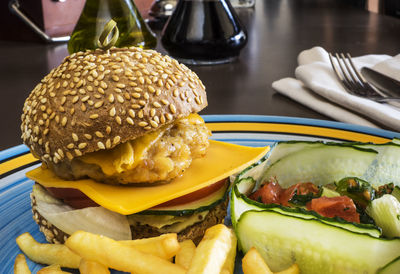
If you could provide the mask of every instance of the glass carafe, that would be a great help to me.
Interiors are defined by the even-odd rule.
[[[119,31],[119,37],[115,45],[117,47],[123,47],[136,46],[144,48],[153,48],[157,45],[157,40],[153,32],[149,29],[132,0],[87,0],[84,7],[81,15],[74,30],[71,35],[67,50],[71,53],[88,49],[94,49],[98,47],[97,41],[106,23],[113,19],[117,24]]]
[[[166,24],[163,31],[161,40],[164,47],[170,55],[182,62],[188,64],[198,64],[202,65],[211,64],[218,64],[230,62],[236,59],[239,55],[240,50],[244,47],[247,41],[247,34],[237,15],[228,0],[179,0],[175,10]]]

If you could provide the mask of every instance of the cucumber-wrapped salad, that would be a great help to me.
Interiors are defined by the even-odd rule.
[[[246,253],[252,246],[256,247],[272,271],[281,271],[294,263],[298,264],[302,273],[400,273],[400,146],[397,140],[384,144],[358,143],[334,143],[295,141],[276,143],[264,158],[238,175],[235,179],[231,195],[231,217],[238,239],[240,249]]]

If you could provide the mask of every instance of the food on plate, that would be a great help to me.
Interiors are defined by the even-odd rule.
[[[63,271],[60,266],[61,265],[51,265],[46,267],[45,267],[41,269],[36,273],[39,274],[67,274],[71,272],[69,272]]]
[[[198,274],[202,273],[206,274],[219,273],[224,270],[224,267],[233,271],[234,260],[236,253],[236,245],[237,241],[234,232],[229,228],[222,224],[221,224],[208,228],[206,231],[203,238],[195,250],[191,263],[187,273],[194,273]],[[227,265],[224,264],[228,259]]]
[[[18,254],[15,259],[14,268],[14,274],[30,274],[31,272],[29,268],[28,267],[25,256],[22,254]]]
[[[245,170],[236,177],[231,196],[231,218],[238,237],[238,244],[243,253],[254,247],[258,250],[273,272],[281,271],[296,263],[302,273],[374,273],[380,269],[388,269],[400,264],[400,241],[398,213],[400,209],[399,195],[400,191],[400,145],[393,142],[382,144],[360,143],[335,143],[292,141],[277,143],[263,160]]]
[[[33,261],[38,263],[50,265],[54,264],[59,265],[62,267],[74,268],[78,268],[80,263],[81,257],[74,253],[69,248],[64,245],[60,244],[45,244],[39,243],[28,233],[23,233],[15,239],[20,249]]]
[[[94,273],[99,274],[109,274],[110,272],[108,268],[102,264],[94,261],[90,261],[83,259],[82,258],[79,266],[79,270],[80,274],[90,274]]]
[[[138,250],[145,253],[152,254],[161,258],[169,260],[173,258],[182,248],[182,244],[178,242],[176,233],[171,233],[167,234],[163,234],[157,237],[141,239],[126,241],[120,241],[122,244],[133,247]]]
[[[273,273],[265,262],[264,260],[258,252],[254,247],[253,247],[249,249],[245,255],[242,260],[242,265],[243,273],[246,274],[257,274],[255,273],[264,274],[273,274]]]
[[[175,263],[181,266],[187,270],[190,266],[196,247],[192,240],[186,240],[180,243],[180,249],[176,255],[175,258]]]
[[[272,272],[256,248],[253,247],[249,249],[249,250],[245,255],[242,260],[242,265],[243,273],[246,274],[273,274],[274,272]],[[296,274],[300,273],[299,268],[297,264],[293,264],[293,265],[283,271],[277,272],[274,273],[276,274]]]
[[[236,253],[236,237],[232,230],[224,225],[219,224],[208,229],[204,238],[199,246],[198,250],[191,240],[187,240],[178,244],[179,249],[175,249],[177,235],[167,234],[154,238],[125,241],[116,241],[110,238],[104,236],[83,231],[77,231],[69,237],[65,244],[32,244],[46,246],[46,249],[41,250],[41,255],[32,257],[33,261],[39,263],[47,262],[50,266],[41,269],[42,273],[63,273],[59,263],[61,260],[54,259],[54,252],[60,250],[60,245],[65,249],[70,249],[70,252],[79,257],[80,261],[78,266],[69,268],[79,268],[80,273],[110,273],[109,268],[126,272],[141,273],[186,273],[187,270],[192,273],[201,273],[199,271],[204,271],[204,266],[211,270],[213,264],[220,272],[206,272],[209,273],[214,273],[232,274],[234,269],[234,264]],[[15,265],[15,271],[23,269],[26,264],[25,257],[21,254],[16,258]],[[162,247],[156,243],[174,242],[167,244],[170,251],[162,252],[151,249]],[[175,257],[175,263],[172,262],[171,257],[164,254],[170,254]],[[63,249],[60,253],[61,258],[67,255]],[[197,256],[194,260],[192,260],[197,249]],[[172,246],[174,247],[175,251],[171,254]],[[26,269],[30,274],[29,270],[26,265]],[[28,234],[23,234],[22,238]],[[206,256],[202,258],[202,253]]]
[[[110,237],[116,240],[151,237],[171,232],[178,233],[179,240],[191,239],[198,243],[208,227],[223,222],[226,212],[229,183],[224,179],[260,158],[266,152],[265,148],[247,148],[209,140],[210,131],[197,113],[207,105],[205,87],[195,73],[175,60],[154,51],[135,48],[112,49],[79,52],[65,58],[61,65],[51,71],[34,89],[26,100],[23,109],[21,129],[23,142],[29,147],[33,155],[42,161],[42,167],[27,173],[28,177],[36,182],[31,196],[34,218],[49,242],[62,243],[75,231],[84,230]],[[253,154],[239,157],[246,149]]]

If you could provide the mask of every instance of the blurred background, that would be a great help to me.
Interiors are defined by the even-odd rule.
[[[20,10],[50,36],[60,36],[69,35],[72,31],[78,19],[86,0],[17,0],[20,6]],[[28,26],[23,21],[10,11],[9,7],[9,3],[14,1],[4,0],[0,2],[0,22],[3,27],[0,30],[0,40],[7,41],[27,41],[44,42],[44,40],[40,37]],[[156,9],[159,8],[166,8],[165,14],[171,13],[171,9],[175,4],[177,0],[133,0],[142,15],[153,30],[161,30],[164,22],[150,15],[152,8],[153,12],[163,12]],[[400,18],[400,0],[347,0],[351,3],[361,9],[366,9],[370,11]],[[254,0],[257,1],[269,1],[267,0]],[[239,0],[230,0],[234,2]]]

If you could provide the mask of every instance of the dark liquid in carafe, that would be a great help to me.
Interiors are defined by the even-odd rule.
[[[245,46],[247,39],[247,35],[245,30],[241,25],[229,2],[214,0],[181,0],[178,4],[175,10],[163,32],[162,41],[163,45],[169,54],[177,58],[201,60],[208,60],[223,59],[238,56],[240,49]]]

